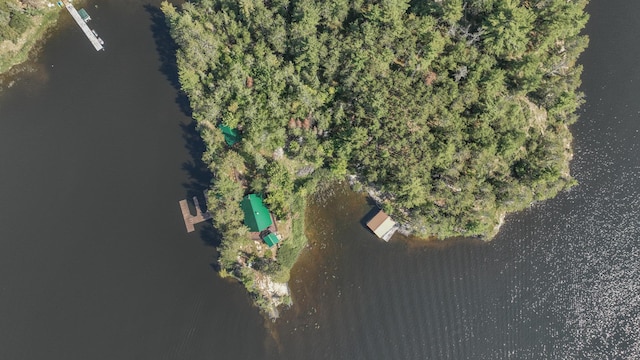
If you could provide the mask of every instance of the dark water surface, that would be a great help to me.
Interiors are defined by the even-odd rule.
[[[364,198],[339,188],[325,195],[309,209],[311,248],[296,266],[291,283],[295,305],[275,324],[265,324],[239,285],[220,280],[211,267],[215,255],[209,228],[187,236],[176,201],[203,188],[205,179],[193,160],[199,149],[193,143],[189,117],[177,94],[166,33],[156,19],[158,0],[90,3],[87,7],[93,19],[92,25],[106,42],[106,52],[97,54],[66,14],[33,68],[0,96],[0,204],[0,359],[636,359],[640,353],[640,190],[638,148],[640,124],[640,47],[636,39],[640,2],[617,0],[591,0],[588,30],[592,44],[581,60],[585,67],[583,86],[588,102],[581,110],[581,120],[574,127],[576,155],[571,168],[581,185],[566,194],[508,218],[498,237],[489,245],[472,239],[426,244],[396,237],[388,245],[376,239],[359,224],[371,208]]]
[[[146,1],[118,1],[86,6],[93,19],[90,24],[106,42],[106,52],[97,54],[66,12],[61,15],[63,21],[37,61],[42,69],[38,74],[26,75],[0,97],[0,168],[2,172],[0,202],[0,359],[198,359],[259,357],[266,334],[259,315],[239,286],[220,280],[210,266],[214,258],[213,248],[204,243],[196,233],[187,236],[177,202],[193,190],[189,169],[193,159],[185,145],[183,126],[191,121],[176,102],[177,93],[166,76],[153,34],[153,8],[145,8]],[[251,346],[238,346],[238,339],[248,338]]]

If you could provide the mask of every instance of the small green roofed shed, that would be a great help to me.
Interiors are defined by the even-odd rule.
[[[242,199],[241,206],[244,213],[244,222],[251,232],[260,232],[273,224],[270,214],[268,210],[263,203],[263,201],[257,194],[249,194]]]
[[[85,9],[82,8],[78,10],[78,14],[79,14],[83,21],[87,22],[92,19],[91,18]]]
[[[263,241],[270,247],[271,247],[277,244],[279,241],[278,237],[273,233],[269,233],[269,234],[263,237]]]
[[[224,136],[225,142],[230,146],[232,146],[237,143],[241,140],[241,137],[239,131],[228,126],[221,124],[219,127],[221,130]]]

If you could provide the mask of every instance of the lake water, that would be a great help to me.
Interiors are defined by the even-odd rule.
[[[591,0],[590,47],[581,59],[587,103],[580,109],[581,121],[573,127],[575,155],[571,170],[581,184],[565,194],[509,217],[497,238],[491,243],[465,239],[427,243],[396,237],[389,243],[380,242],[360,224],[372,207],[364,198],[339,187],[313,203],[308,213],[311,246],[294,269],[291,284],[295,305],[276,323],[264,322],[240,285],[220,279],[210,265],[215,261],[215,239],[208,224],[187,235],[176,202],[205,188],[207,178],[196,161],[198,150],[188,112],[175,87],[170,44],[157,12],[158,1],[132,1],[88,3],[92,24],[106,43],[106,52],[97,54],[66,13],[38,59],[0,97],[0,204],[0,359],[595,359],[629,359],[640,355],[640,192],[638,148],[640,125],[640,72],[637,15],[640,3],[620,0]]]

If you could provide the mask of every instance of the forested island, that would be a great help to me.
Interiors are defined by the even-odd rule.
[[[37,0],[0,0],[0,74],[6,72],[13,66],[26,60],[29,53],[34,46],[44,35],[47,29],[54,24],[57,19],[59,12],[57,7],[49,5],[49,1]]]
[[[179,78],[206,148],[202,157],[213,175],[207,201],[221,239],[218,259],[221,275],[237,277],[255,297],[257,304],[274,316],[274,307],[291,299],[273,289],[288,281],[290,270],[307,241],[304,235],[304,213],[306,198],[320,186],[350,175],[358,180],[355,187],[369,191],[382,208],[418,237],[480,236],[489,239],[497,233],[504,215],[551,197],[575,184],[569,172],[572,138],[568,126],[576,121],[575,111],[583,99],[578,90],[582,68],[575,62],[589,41],[580,33],[588,18],[584,11],[587,0],[333,0],[261,1],[200,0],[186,3],[179,9],[165,2],[162,8],[176,44]],[[253,241],[242,199],[251,194],[264,198],[264,204],[275,216],[279,243]]]

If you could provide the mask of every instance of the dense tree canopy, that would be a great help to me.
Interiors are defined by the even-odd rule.
[[[0,0],[0,42],[7,40],[14,41],[24,32],[28,29],[31,24],[31,19],[33,15],[37,13],[37,7],[33,5],[29,1],[9,0]]]
[[[547,199],[574,183],[569,173],[571,135],[567,127],[577,119],[574,113],[582,98],[577,91],[581,67],[574,63],[588,41],[580,32],[587,20],[584,0],[201,0],[185,3],[180,10],[165,2],[162,7],[178,48],[177,58],[180,83],[188,97],[202,137],[207,146],[202,158],[214,175],[208,203],[216,228],[222,236],[219,261],[222,273],[237,277],[254,295],[257,303],[270,311],[278,304],[270,293],[258,289],[265,276],[284,283],[304,244],[304,199],[324,179],[356,174],[361,183],[378,193],[381,205],[420,236],[494,236],[503,214],[525,208],[533,201]],[[246,193],[261,193],[272,212],[281,220],[279,232],[284,238],[276,252],[267,252],[249,240],[239,203]],[[231,147],[225,142],[220,125],[239,130],[242,140]]]
[[[268,202],[282,215],[288,211],[287,200],[296,190],[296,176],[302,167],[327,168],[337,175],[358,174],[362,181],[381,190],[385,207],[413,226],[419,235],[491,235],[502,214],[527,207],[534,200],[546,199],[572,184],[568,169],[571,136],[566,126],[575,121],[574,111],[582,99],[577,90],[581,68],[574,63],[588,41],[579,33],[586,23],[585,0],[340,0],[318,1],[201,0],[185,4],[179,12],[167,3],[163,8],[178,46],[179,75],[183,90],[188,94],[197,121],[209,148],[203,158],[210,163],[218,189],[226,181],[220,170],[225,150],[240,153],[251,181],[250,186],[266,193]],[[242,130],[243,141],[233,150],[226,150],[215,128],[221,123]],[[284,149],[283,157],[273,155],[278,149]]]

